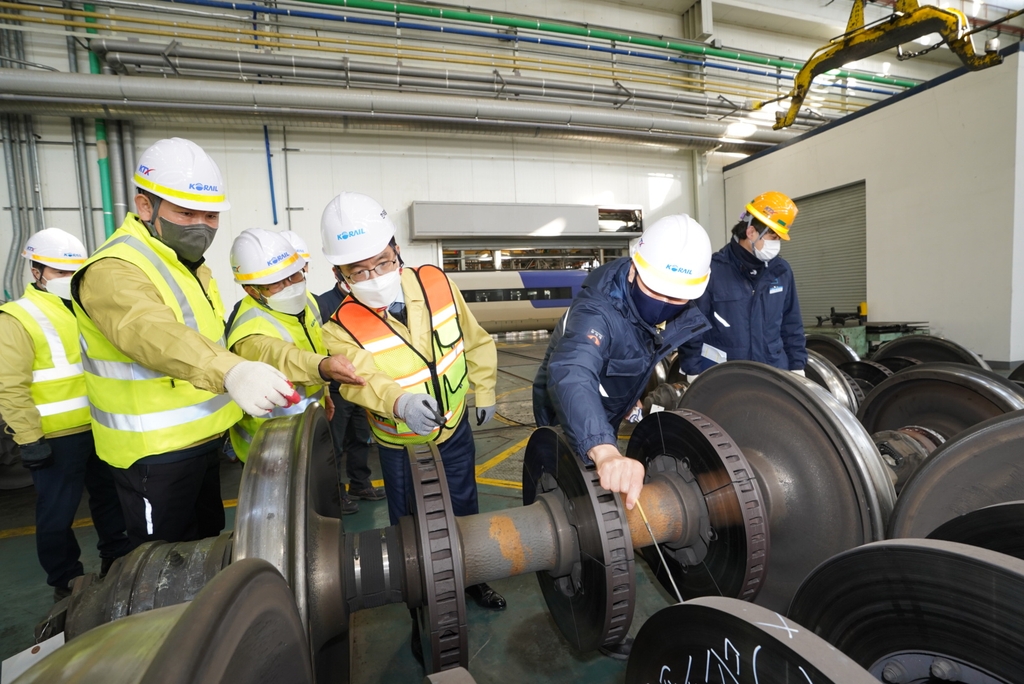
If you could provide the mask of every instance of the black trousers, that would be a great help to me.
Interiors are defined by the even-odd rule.
[[[368,461],[372,437],[365,409],[345,400],[338,394],[332,392],[331,397],[334,407],[334,415],[331,421],[331,428],[334,447],[334,454],[339,486],[344,489],[341,463],[343,459],[351,490],[363,490],[371,487],[371,471]]]
[[[111,468],[96,455],[92,431],[85,431],[77,434],[47,439],[54,457],[54,464],[48,468],[31,471],[37,495],[36,508],[36,546],[40,564],[47,574],[47,584],[56,587],[67,587],[70,581],[84,573],[84,567],[80,560],[81,550],[71,526],[82,497],[83,489],[87,490],[90,511],[99,539],[97,546],[101,558],[117,558],[132,550],[125,532],[125,524]]]
[[[152,457],[162,461],[173,459],[175,455],[188,456],[182,460],[153,463],[151,459],[142,459],[126,469],[113,469],[119,497],[126,521],[128,538],[133,549],[146,541],[161,540],[170,542],[189,541],[218,535],[225,527],[225,516],[220,488],[219,455],[223,439],[219,438],[183,451]]]

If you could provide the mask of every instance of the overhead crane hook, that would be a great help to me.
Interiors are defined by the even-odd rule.
[[[1010,19],[1015,13],[984,27],[973,29],[965,14],[957,9],[944,9],[931,5],[920,5],[918,0],[896,0],[892,15],[865,26],[864,11],[865,0],[854,0],[846,31],[815,52],[796,75],[793,87],[789,94],[790,104],[788,111],[777,113],[774,129],[783,129],[793,124],[810,90],[811,83],[816,76],[849,63],[877,54],[933,33],[940,33],[943,42],[959,57],[967,69],[974,71],[997,65],[1003,61],[1002,56],[994,49],[979,54],[974,51],[971,35],[980,29]],[[755,104],[755,110],[760,108],[770,102]]]

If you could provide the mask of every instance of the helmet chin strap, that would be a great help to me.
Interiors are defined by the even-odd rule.
[[[160,205],[161,205],[163,199],[155,195],[147,195],[147,197],[150,201],[152,209],[151,217],[149,221],[143,220],[142,222],[147,228],[155,239],[160,237],[155,227]]]

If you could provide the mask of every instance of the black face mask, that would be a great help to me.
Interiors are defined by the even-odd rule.
[[[639,285],[639,278],[635,276],[630,288],[631,297],[641,318],[650,325],[654,326],[670,320],[681,313],[686,308],[687,304],[674,304],[654,299],[643,292]]]
[[[198,224],[182,225],[174,223],[159,216],[160,234],[156,233],[150,222],[146,222],[147,226],[155,237],[173,250],[182,261],[193,262],[198,262],[216,237],[216,229],[206,224]]]

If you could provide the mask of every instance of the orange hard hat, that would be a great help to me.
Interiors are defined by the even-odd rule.
[[[774,191],[770,191],[760,195],[747,204],[745,208],[747,212],[771,229],[783,240],[790,240],[789,231],[798,211],[797,206],[789,197],[782,193]]]

